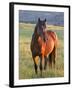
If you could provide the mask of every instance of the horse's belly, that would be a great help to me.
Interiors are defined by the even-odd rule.
[[[49,55],[52,51],[54,47],[54,41],[52,39],[50,42],[49,40],[46,44],[45,53],[45,55]]]

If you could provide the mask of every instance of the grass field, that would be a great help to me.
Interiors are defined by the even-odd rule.
[[[36,78],[40,78],[40,73],[38,69],[38,75],[35,74],[34,69],[34,64],[33,66],[34,63],[33,62],[31,53],[30,48],[30,44],[32,36],[34,30],[35,24],[30,24],[20,23],[19,26],[19,79],[29,79]],[[49,69],[48,65],[47,67],[47,69],[44,73],[43,71],[43,77],[41,78],[45,78],[48,77],[46,78],[51,77],[63,77],[64,75],[64,27],[60,26],[57,26],[49,25],[47,26],[48,30],[52,30],[57,33],[59,40],[59,47],[57,49],[56,64],[56,65],[55,69]]]

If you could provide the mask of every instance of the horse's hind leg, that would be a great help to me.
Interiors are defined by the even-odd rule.
[[[52,62],[55,69],[55,64],[56,52],[56,47],[54,47],[53,51],[50,53],[49,58],[49,65],[52,69]]]
[[[53,64],[55,69],[55,64],[56,60],[55,62],[56,56],[56,47],[54,47],[52,54],[53,60]]]

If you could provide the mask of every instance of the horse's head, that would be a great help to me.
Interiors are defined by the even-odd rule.
[[[39,17],[37,24],[36,29],[39,36],[43,36],[44,31],[45,33],[46,25],[46,19],[44,20],[40,20],[40,19]]]

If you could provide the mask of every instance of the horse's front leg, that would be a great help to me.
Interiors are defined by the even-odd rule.
[[[42,77],[42,72],[44,68],[44,55],[41,55],[40,58],[40,71]]]
[[[45,56],[44,65],[44,70],[46,70],[47,66],[47,60],[48,62],[47,56]]]
[[[38,73],[37,69],[38,65],[37,67],[38,61],[35,56],[34,58],[33,56],[34,63],[35,73],[37,74]]]

